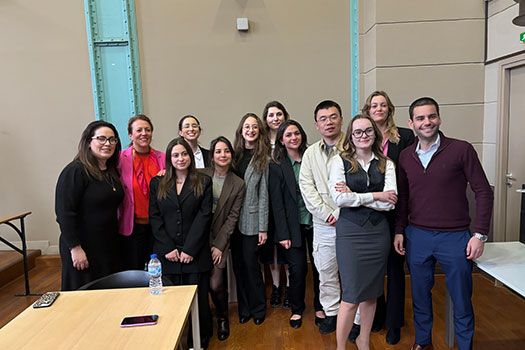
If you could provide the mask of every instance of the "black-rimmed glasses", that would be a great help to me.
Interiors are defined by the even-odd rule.
[[[375,133],[374,129],[371,127],[368,128],[364,130],[358,129],[357,129],[352,132],[352,135],[358,139],[364,136],[362,135],[365,134],[369,137],[373,136]]]
[[[105,143],[109,141],[109,144],[114,145],[118,143],[118,139],[114,137],[109,137],[109,138],[105,136],[93,136],[92,139],[96,139],[101,145],[107,144]]]

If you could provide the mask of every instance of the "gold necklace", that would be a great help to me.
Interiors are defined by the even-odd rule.
[[[114,184],[113,179],[110,173],[107,173],[108,176],[110,180],[112,188],[113,191],[116,192],[116,188]]]

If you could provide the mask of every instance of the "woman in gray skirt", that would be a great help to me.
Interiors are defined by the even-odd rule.
[[[368,350],[370,333],[376,306],[376,299],[384,292],[384,277],[390,244],[389,225],[383,212],[394,209],[397,198],[397,190],[394,164],[381,152],[382,136],[372,118],[362,115],[356,115],[348,127],[343,152],[333,160],[330,173],[330,193],[336,204],[341,208],[336,227],[336,251],[343,292],[341,305],[338,313],[336,334],[337,340],[337,349],[344,349],[348,335],[352,326],[356,310],[360,307],[361,323],[361,332],[356,342],[360,350]]]

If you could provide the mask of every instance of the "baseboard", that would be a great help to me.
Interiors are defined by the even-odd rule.
[[[59,254],[59,249],[58,245],[50,245],[48,240],[36,240],[34,241],[26,241],[28,251],[29,250],[40,250],[42,253],[42,255],[55,254]],[[0,241],[0,250],[11,250],[12,248],[5,244]],[[10,243],[20,248],[21,250],[22,245],[22,241],[10,241]]]

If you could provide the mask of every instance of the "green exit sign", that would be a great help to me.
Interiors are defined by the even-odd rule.
[[[523,33],[521,33],[520,36],[520,40],[521,42],[525,42],[525,32]]]

